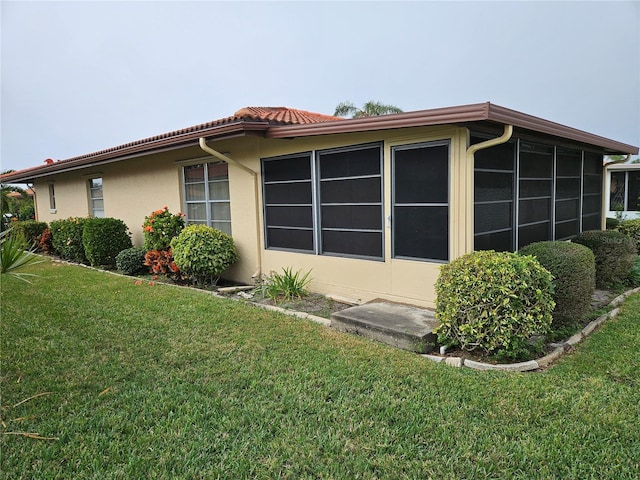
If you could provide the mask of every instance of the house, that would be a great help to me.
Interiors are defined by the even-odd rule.
[[[230,117],[5,175],[1,181],[33,183],[39,220],[48,222],[71,216],[105,216],[121,218],[130,227],[135,244],[142,244],[141,224],[147,214],[166,205],[172,212],[185,211],[187,223],[206,223],[233,235],[241,260],[226,273],[229,278],[244,282],[284,267],[311,272],[311,290],[347,299],[365,301],[380,298],[432,308],[435,300],[434,286],[442,264],[475,249],[516,250],[533,241],[569,239],[583,230],[602,229],[604,220],[603,155],[638,153],[638,148],[489,103],[484,103],[349,120],[287,108],[244,108]]]
[[[606,204],[606,217],[612,218],[629,219],[640,218],[640,164],[634,164],[619,163],[606,165],[605,186],[606,184],[605,197],[608,201]]]

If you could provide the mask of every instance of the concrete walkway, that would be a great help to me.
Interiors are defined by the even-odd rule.
[[[330,326],[339,331],[355,334],[381,342],[402,349],[420,353],[427,353],[433,350],[436,344],[436,336],[432,330],[440,323],[435,319],[433,311],[400,304],[382,302],[380,303],[371,303],[349,308],[332,314]]]

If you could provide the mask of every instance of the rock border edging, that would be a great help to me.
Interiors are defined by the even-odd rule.
[[[490,364],[462,358],[463,357],[447,357],[429,354],[421,354],[422,357],[437,363],[443,363],[450,366],[457,367],[465,367],[483,371],[490,370],[520,372],[532,371],[548,367],[565,353],[601,326],[605,321],[618,315],[620,310],[619,307],[628,297],[636,293],[640,292],[640,287],[638,287],[627,291],[613,299],[609,304],[613,309],[592,321],[581,330],[563,342],[550,344],[554,349],[544,356],[534,360],[523,362],[508,364]]]

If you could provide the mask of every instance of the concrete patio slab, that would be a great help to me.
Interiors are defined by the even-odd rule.
[[[379,302],[381,303],[372,303],[351,307],[331,315],[331,327],[339,331],[355,334],[387,344],[402,349],[420,353],[427,353],[433,350],[436,344],[436,336],[432,330],[440,323],[435,319],[433,311],[395,303]]]

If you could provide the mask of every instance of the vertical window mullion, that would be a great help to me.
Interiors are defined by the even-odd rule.
[[[520,159],[521,141],[519,138],[517,141],[516,157],[516,161],[515,182],[515,186],[514,193],[515,191],[514,206],[514,250],[518,251],[519,239],[519,215],[520,193]]]
[[[311,177],[312,199],[312,217],[313,232],[314,252],[315,256],[321,254],[322,237],[321,224],[320,183],[320,177],[318,157],[317,153],[315,150],[311,152]]]

